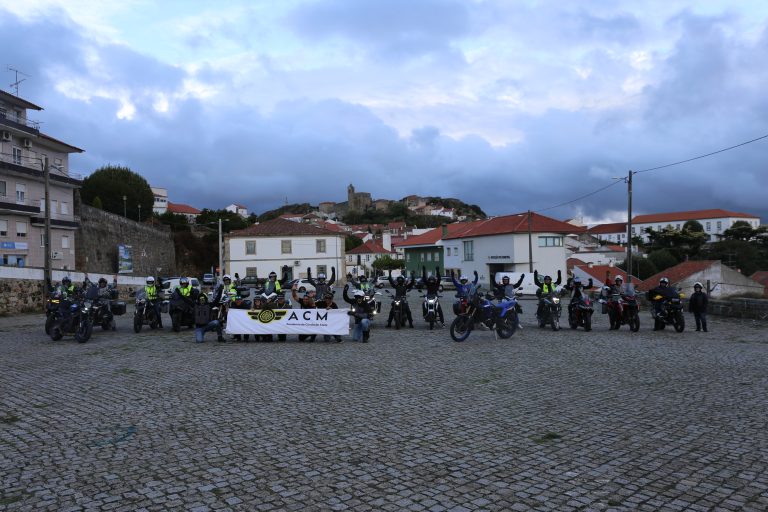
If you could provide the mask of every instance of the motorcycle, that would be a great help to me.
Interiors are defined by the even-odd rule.
[[[664,298],[657,294],[652,300],[662,300],[661,316],[656,316],[652,308],[651,313],[654,319],[654,330],[663,330],[666,325],[672,325],[677,333],[683,332],[685,328],[682,299],[686,296],[682,293],[677,293],[677,297]]]
[[[518,297],[522,294],[516,293],[514,297],[503,296],[495,306],[492,301],[494,297],[489,294],[484,295],[477,290],[467,301],[467,310],[455,318],[450,327],[450,335],[453,340],[459,342],[466,340],[476,325],[481,325],[489,329],[494,330],[497,337],[504,339],[510,338],[518,328]]]
[[[182,297],[178,296],[175,291],[169,302],[169,311],[172,323],[172,328],[174,332],[180,332],[182,326],[194,328],[195,324],[195,316],[194,303],[198,296],[194,292],[190,294],[191,301],[186,300]]]
[[[422,306],[422,310],[424,319],[429,325],[430,330],[433,330],[435,324],[438,318],[438,311],[437,309],[439,305],[438,299],[443,296],[439,295],[422,295],[421,298],[424,298],[424,302]]]
[[[407,302],[407,295],[403,295],[399,296],[392,294],[389,290],[385,290],[385,292],[392,297],[392,308],[394,312],[393,318],[395,329],[399,329],[405,326],[407,316],[406,312]]]
[[[85,298],[79,297],[60,299],[59,308],[54,314],[54,318],[51,325],[50,336],[53,341],[59,341],[66,335],[74,335],[75,339],[78,343],[86,343],[90,338],[92,333],[93,325],[91,321],[91,307],[95,298],[94,294],[88,291]]]
[[[157,315],[152,301],[147,300],[145,290],[142,289],[136,292],[134,317],[133,322],[134,332],[139,333],[143,325],[148,325],[153,330],[159,328],[161,319]],[[161,311],[168,308],[168,301],[162,301]]]
[[[592,327],[592,316],[594,311],[591,300],[583,291],[579,299],[572,299],[572,303],[569,306],[569,315],[568,319],[571,329],[577,329],[580,325],[584,327],[585,331],[591,331]]]
[[[624,294],[616,293],[611,293],[609,298],[601,299],[606,305],[611,330],[616,330],[620,329],[622,325],[628,325],[632,332],[638,332],[640,327],[639,312],[639,308],[633,285],[628,285]],[[604,290],[606,296],[609,294],[610,290],[607,286]]]
[[[57,312],[59,311],[61,299],[61,295],[60,292],[51,292],[46,300],[46,310],[45,333],[50,336],[51,332],[51,328],[56,318]]]
[[[540,297],[541,303],[540,313],[538,319],[540,328],[550,325],[553,330],[560,330],[559,324],[562,308],[559,298],[556,293],[551,292]]]

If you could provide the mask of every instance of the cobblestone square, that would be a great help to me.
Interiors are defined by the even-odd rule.
[[[211,333],[203,344],[195,344],[192,331],[131,332],[131,314],[118,318],[118,332],[96,332],[86,345],[68,338],[54,343],[44,334],[42,314],[0,318],[0,510],[193,510],[360,510],[423,511],[510,510],[768,510],[768,331],[765,324],[711,317],[711,333],[651,331],[645,310],[640,333],[608,331],[606,318],[596,313],[594,332],[540,330],[532,323],[533,304],[525,303],[524,328],[508,340],[496,340],[492,332],[475,331],[464,344],[451,341],[447,329],[426,330],[415,300],[416,329],[387,330],[381,317],[369,343],[304,343],[290,337],[287,343],[217,343]],[[443,303],[450,322],[450,303]]]

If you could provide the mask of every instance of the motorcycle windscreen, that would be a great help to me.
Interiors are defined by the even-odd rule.
[[[90,285],[86,290],[85,294],[85,298],[89,300],[94,300],[98,299],[98,295],[99,291],[97,286],[95,285]]]

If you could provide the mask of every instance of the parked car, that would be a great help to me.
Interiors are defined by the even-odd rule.
[[[312,285],[308,279],[294,279],[284,286],[287,289],[292,289],[293,285],[298,283],[297,290],[302,293],[310,291],[316,291],[315,287]]]
[[[375,281],[374,285],[378,288],[384,288],[385,286],[389,286],[389,281],[388,276],[379,276]]]
[[[214,283],[214,275],[210,273],[205,273],[207,274],[203,274],[202,280],[203,284],[208,285],[213,285]]]
[[[161,299],[169,299],[175,289],[179,284],[179,277],[171,277],[163,279],[161,287]],[[196,278],[189,278],[191,287],[200,291],[200,281]]]
[[[247,276],[240,279],[240,286],[252,288],[253,287],[261,287],[266,280],[265,278],[258,278],[254,276]]]
[[[455,290],[455,286],[450,276],[443,276],[441,279],[441,292],[443,289],[450,290]]]
[[[417,276],[416,280],[415,287],[418,291],[422,291],[424,288],[424,283],[422,278]],[[443,283],[440,284],[439,291],[442,292],[443,290]]]

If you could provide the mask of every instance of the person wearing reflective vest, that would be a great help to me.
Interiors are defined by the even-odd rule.
[[[280,293],[284,285],[288,280],[288,275],[284,267],[284,272],[282,280],[277,280],[277,275],[275,271],[269,273],[268,280],[264,285],[264,292],[267,296],[273,293]]]
[[[146,299],[147,301],[152,307],[158,320],[158,325],[161,330],[163,328],[159,296],[157,287],[155,284],[155,278],[152,276],[148,276],[146,280],[146,284],[144,288]]]
[[[544,276],[543,282],[540,282],[539,278],[538,271],[534,269],[534,282],[539,289],[537,290],[536,294],[539,299],[539,303],[536,314],[537,318],[540,316],[542,305],[543,304],[542,297],[546,295],[555,293],[557,286],[561,284],[562,279],[560,270],[558,270],[556,282],[552,283],[552,278],[548,275]]]

